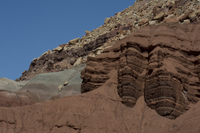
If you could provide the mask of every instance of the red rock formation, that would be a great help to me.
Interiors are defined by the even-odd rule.
[[[174,120],[167,119],[159,115],[152,109],[148,107],[144,100],[144,97],[142,96],[138,99],[133,109],[132,108],[125,106],[121,103],[121,99],[117,93],[118,77],[117,70],[113,69],[108,75],[110,78],[107,82],[97,89],[93,91],[86,93],[74,96],[67,97],[60,99],[56,100],[52,100],[28,106],[8,108],[4,107],[0,107],[0,133],[14,133],[18,132],[23,133],[42,133],[61,133],[65,132],[74,133],[103,133],[107,132],[112,133],[128,133],[132,132],[141,133],[150,133],[154,132],[165,133],[178,133],[199,132],[200,103],[199,101],[196,105],[192,105],[190,110],[185,113]]]
[[[200,63],[200,39],[198,36],[200,33],[200,24],[196,25],[190,25],[186,26],[176,25],[168,25],[145,27],[120,41],[112,48],[105,50],[103,54],[95,58],[89,58],[88,61],[87,66],[82,73],[83,82],[82,85],[82,92],[85,92],[93,90],[104,84],[109,78],[108,73],[114,69],[118,71],[118,93],[122,99],[122,102],[128,106],[134,106],[140,96],[144,96],[146,102],[149,107],[156,110],[157,113],[168,118],[173,119],[184,113],[188,108],[188,104],[191,102],[197,102],[200,97],[200,71],[199,67]]]
[[[36,74],[49,72],[60,71],[71,67],[79,57],[86,57],[91,51],[108,42],[115,45],[111,48],[108,48],[100,55],[96,57],[88,57],[87,67],[82,72],[83,81],[81,90],[83,94],[61,98],[61,100],[59,95],[54,95],[50,100],[34,104],[37,99],[28,92],[19,93],[5,92],[0,92],[0,132],[4,133],[17,132],[23,133],[32,132],[56,133],[60,132],[81,133],[99,133],[112,132],[127,133],[134,132],[149,133],[153,132],[166,133],[177,133],[200,132],[199,120],[200,114],[200,40],[199,36],[200,32],[200,25],[198,22],[200,19],[200,5],[198,1],[194,0],[189,1],[185,0],[166,1],[148,0],[137,0],[137,2],[132,6],[110,18],[107,23],[91,32],[90,34],[82,38],[82,42],[70,49],[64,50],[65,44],[59,46],[58,50],[51,54],[45,54],[32,62],[28,71],[24,71],[19,80],[25,80],[30,79]],[[136,32],[128,36],[131,33],[146,25],[157,25],[163,23],[168,23],[164,25],[145,27]],[[196,23],[192,25],[179,25],[170,23]]]
[[[200,94],[200,83],[199,85],[200,71],[199,67],[200,61],[200,40],[198,36],[200,31],[200,24],[183,26],[179,25],[168,25],[146,27],[120,41],[113,47],[105,50],[104,53],[94,58],[90,57],[88,61],[86,69],[82,73],[83,81],[82,88],[82,92],[88,92],[82,94],[43,102],[21,107],[0,107],[0,132],[5,133],[13,133],[17,132],[24,133],[42,132],[47,133],[51,132],[54,133],[64,132],[77,133],[98,133],[113,132],[117,133],[136,132],[147,133],[151,132],[168,133],[177,133],[200,132],[199,120],[200,114],[200,102],[198,102]]]

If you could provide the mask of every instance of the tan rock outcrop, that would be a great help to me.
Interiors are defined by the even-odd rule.
[[[59,93],[63,88],[63,85],[59,85],[58,88]]]
[[[70,81],[66,81],[63,85],[64,86],[66,86],[69,82]]]
[[[148,18],[145,18],[141,20],[138,24],[138,26],[141,26],[147,23],[148,23]]]
[[[76,38],[71,40],[70,40],[68,44],[71,45],[75,45],[78,41],[80,38]]]
[[[63,48],[59,46],[51,51],[53,51],[53,52],[57,51],[61,51],[62,49]],[[48,53],[49,53],[49,52],[48,51]]]
[[[109,22],[111,18],[105,18],[104,24],[110,23]]]
[[[82,59],[84,58],[81,57],[79,58],[78,58],[76,62],[75,62],[73,66],[75,67],[76,66],[82,63]]]
[[[86,36],[90,34],[92,32],[85,30],[85,34]]]
[[[156,20],[163,19],[165,14],[164,13],[163,11],[160,12],[152,19]]]

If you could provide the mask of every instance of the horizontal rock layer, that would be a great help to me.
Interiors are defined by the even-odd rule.
[[[143,28],[137,32],[132,34],[116,43],[113,47],[105,50],[103,54],[96,57],[88,59],[87,67],[82,73],[83,82],[82,85],[82,92],[85,92],[93,90],[104,84],[109,78],[108,73],[112,70],[118,70],[118,95],[122,98],[122,102],[128,106],[134,106],[137,100],[140,96],[144,96],[146,104],[157,111],[157,113],[168,118],[173,119],[179,116],[189,109],[188,105],[192,102],[193,103],[197,102],[200,98],[200,68],[199,70],[200,62],[200,39],[198,36],[200,33],[200,24],[196,24],[184,26],[172,24],[173,25],[166,25],[146,27]]]

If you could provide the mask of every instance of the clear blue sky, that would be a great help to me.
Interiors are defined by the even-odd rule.
[[[51,50],[61,44],[67,43],[71,39],[81,37],[85,34],[85,30],[92,30],[97,28],[103,24],[106,17],[114,16],[114,14],[123,10],[129,6],[134,5],[134,0],[67,0],[0,0],[0,77],[5,77],[14,80],[17,78],[19,78],[24,70],[28,70],[29,66],[33,59],[38,57],[49,49]]]

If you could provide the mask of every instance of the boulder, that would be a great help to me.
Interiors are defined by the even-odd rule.
[[[47,54],[48,52],[48,55],[52,54],[52,51],[50,50],[48,50]]]
[[[141,26],[147,23],[148,23],[148,18],[145,18],[141,20],[138,24],[138,26]]]
[[[71,40],[70,40],[68,44],[71,45],[75,45],[78,41],[80,38],[76,38]]]
[[[183,24],[190,24],[190,19],[187,19],[183,21]]]
[[[36,61],[37,59],[38,58],[34,58],[33,61]]]
[[[149,25],[155,25],[157,22],[157,20],[152,20],[154,21],[149,21]]]
[[[70,81],[66,81],[63,85],[64,86],[66,86],[69,82]]]
[[[111,18],[105,18],[104,24],[110,23],[109,22]]]
[[[166,18],[162,21],[165,23],[178,23],[180,21],[176,18],[175,18],[169,17],[171,18]]]
[[[43,53],[39,58],[43,56],[48,54],[48,51],[47,51]]]
[[[63,85],[59,85],[58,88],[59,93],[63,88]]]
[[[189,16],[190,20],[192,21],[196,20],[197,17],[200,12],[200,10],[199,10],[192,12]]]
[[[51,51],[53,51],[53,52],[57,51],[61,51],[62,49],[63,48],[59,46]],[[49,51],[48,52],[49,54]]]
[[[179,19],[180,22],[182,22],[186,19],[189,19],[190,14],[195,11],[192,9],[190,9],[186,14],[182,15],[181,16]]]
[[[79,58],[78,58],[76,62],[75,62],[73,66],[75,67],[76,66],[81,64],[82,63],[82,59],[84,58],[81,57]]]
[[[90,34],[92,32],[85,30],[85,32],[86,36]]]
[[[153,19],[156,20],[160,20],[164,19],[164,15],[165,15],[163,11],[159,12]]]

